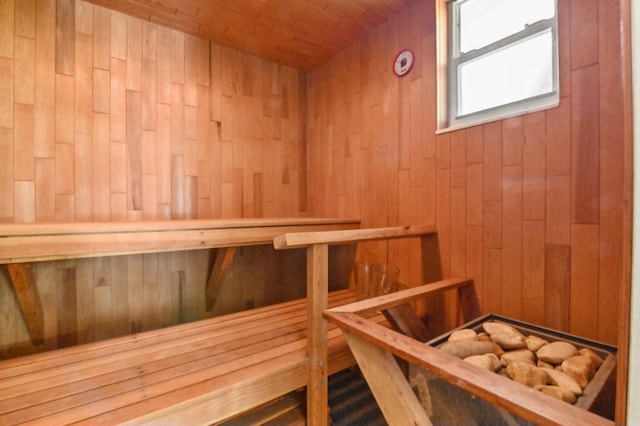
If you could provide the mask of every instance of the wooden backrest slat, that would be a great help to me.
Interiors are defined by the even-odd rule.
[[[0,263],[16,263],[49,260],[107,256],[223,247],[271,244],[275,237],[284,233],[353,229],[359,227],[359,221],[350,219],[284,218],[280,219],[185,220],[113,223],[5,224],[0,226]]]
[[[419,225],[415,226],[403,226],[379,228],[340,230],[309,232],[293,232],[277,236],[273,241],[275,249],[286,249],[306,247],[318,244],[326,244],[330,245],[341,244],[348,244],[375,240],[417,237],[436,233],[435,227],[431,225]]]

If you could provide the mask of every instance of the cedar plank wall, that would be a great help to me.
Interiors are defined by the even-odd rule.
[[[186,34],[76,0],[4,0],[0,2],[0,170],[0,222],[113,221],[156,219],[292,216],[303,215],[305,188],[300,188],[301,163],[300,82],[305,77],[296,70],[213,44]],[[204,317],[204,288],[213,253],[200,251],[38,263],[35,270],[45,313],[46,349],[96,340]],[[220,303],[226,310],[244,309],[245,303],[259,305],[275,295],[300,297],[294,284],[279,276],[279,292],[244,286],[245,282],[276,268],[277,254],[246,248],[237,253],[238,268],[232,277],[240,286],[224,286]],[[4,268],[0,268],[0,347],[4,358],[33,351]],[[288,257],[304,268],[304,258]],[[256,272],[256,255],[265,267]]]
[[[610,343],[617,344],[619,295],[622,281],[623,186],[623,107],[619,3],[608,0],[558,0],[561,102],[556,108],[436,136],[435,1],[420,0],[310,75],[308,87],[309,201],[313,215],[360,217],[363,227],[435,222],[438,230],[444,276],[466,275],[474,277],[483,312],[497,313]],[[422,279],[419,242],[367,245],[357,256],[397,264],[401,269],[401,281],[415,285]],[[401,47],[415,50],[417,62],[409,75],[399,80],[391,71],[392,60]]]

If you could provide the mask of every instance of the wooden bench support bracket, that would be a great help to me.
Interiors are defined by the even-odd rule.
[[[236,247],[218,248],[214,265],[208,279],[205,292],[206,302],[206,310],[211,311],[214,307],[228,269],[231,264],[235,253]]]
[[[35,279],[30,264],[26,263],[16,264],[12,263],[6,265],[9,274],[10,280],[14,288],[19,306],[21,310],[24,321],[31,338],[33,345],[42,345],[44,342],[44,315]]]

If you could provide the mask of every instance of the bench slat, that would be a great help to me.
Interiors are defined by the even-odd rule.
[[[0,424],[11,424],[17,420],[59,424],[80,421],[120,422],[139,415],[149,416],[184,415],[177,406],[193,403],[206,413],[206,418],[211,421],[213,416],[247,407],[246,399],[253,405],[273,399],[275,388],[282,387],[284,394],[305,385],[308,362],[306,352],[306,299],[301,299],[244,312],[120,338],[115,342],[98,342],[58,351],[30,356],[32,363],[27,360],[0,366]],[[331,326],[328,335],[328,345],[331,362],[331,370],[345,368],[354,363],[339,328]],[[355,294],[347,289],[330,293],[329,302],[332,307],[355,301]],[[241,402],[232,403],[227,400],[227,395],[237,388]],[[219,405],[218,396],[211,400],[216,393],[230,406]],[[200,406],[198,401],[203,398],[209,402]],[[211,404],[219,406],[213,411]],[[57,352],[67,352],[63,357]],[[224,414],[220,419],[233,414]]]

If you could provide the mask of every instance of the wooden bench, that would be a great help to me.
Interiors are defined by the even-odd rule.
[[[119,338],[3,361],[0,365],[0,425],[30,422],[36,424],[101,423],[105,424],[161,422],[177,424],[208,424],[222,420],[305,386],[307,377],[306,337],[307,333],[306,301],[302,299],[243,312]],[[329,366],[330,373],[349,367],[354,361],[339,330],[334,326],[328,330]],[[355,301],[355,292],[340,290],[329,294],[329,306],[337,306]]]
[[[473,292],[473,280],[466,278],[453,278],[394,293],[329,309],[323,314],[332,323],[340,326],[357,361],[387,421],[391,424],[432,425],[430,420],[394,357],[398,357],[467,392],[534,424],[555,425],[592,425],[613,426],[612,421],[588,411],[548,396],[509,380],[497,380],[494,373],[481,369],[410,337],[370,321],[366,317],[374,312],[405,304],[423,297],[446,291],[457,291],[460,306],[467,308],[461,310],[461,320],[465,322],[475,319],[476,310],[468,303]]]
[[[167,423],[211,424],[228,418],[306,385],[308,397],[308,424],[321,424],[317,419],[327,419],[326,375],[355,364],[340,330],[328,326],[321,316],[324,309],[354,302],[356,294],[348,289],[328,293],[328,245],[353,243],[376,239],[418,237],[433,233],[433,227],[400,227],[366,230],[353,230],[354,222],[342,223],[338,221],[327,226],[348,229],[314,232],[314,224],[299,224],[303,232],[288,232],[275,237],[272,229],[261,235],[263,239],[270,231],[276,248],[308,247],[307,264],[307,298],[167,328],[0,362],[0,425],[21,421],[35,424],[96,423],[114,424]],[[142,250],[146,252],[260,243],[241,239],[256,233],[244,229],[231,231],[245,236],[228,239],[222,230],[215,238],[203,236],[207,231],[200,228],[179,230],[166,239],[153,234],[162,231],[130,227],[87,237],[82,233],[70,233],[68,244],[57,244],[58,254],[47,253],[43,248],[54,241],[48,231],[1,236],[0,258],[4,263],[45,259],[122,254]],[[105,242],[102,250],[89,251],[91,239]],[[38,252],[21,238],[31,239],[41,248]],[[371,318],[378,325],[386,320],[375,312]],[[22,247],[23,252],[4,249],[7,241],[14,247]],[[273,226],[281,233],[283,224]],[[255,223],[245,228],[259,227]]]

